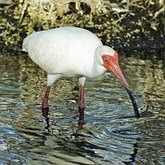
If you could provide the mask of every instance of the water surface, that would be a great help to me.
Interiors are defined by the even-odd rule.
[[[111,164],[113,165],[150,164],[161,165],[165,164],[165,131],[164,127],[165,123],[165,83],[163,71],[162,61],[157,60],[153,61],[140,59],[135,57],[121,58],[121,65],[126,77],[134,92],[142,117],[137,120],[134,116],[134,112],[127,93],[109,72],[101,82],[95,82],[87,81],[85,88],[86,107],[85,114],[85,124],[82,130],[77,126],[78,118],[77,104],[76,102],[78,93],[77,88],[78,79],[61,79],[54,85],[50,95],[50,110],[49,121],[44,118],[41,113],[41,99],[44,93],[46,81],[46,74],[38,67],[25,55],[10,55],[0,54],[0,63],[1,67],[0,72],[0,164],[41,164],[48,165],[52,164],[63,165],[75,165],[79,164],[88,165],[107,165]]]

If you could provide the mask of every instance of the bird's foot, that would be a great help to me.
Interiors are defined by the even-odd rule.
[[[46,107],[42,106],[42,113],[43,117],[47,118],[49,113],[49,107]]]
[[[83,126],[85,123],[84,119],[82,120],[79,119],[78,121],[78,125],[80,129],[84,127]]]
[[[78,124],[81,128],[85,123],[84,118],[84,111],[85,107],[78,107],[79,113],[79,117]]]
[[[42,101],[42,114],[44,117],[48,117],[49,107],[48,102],[48,98],[46,97],[44,97]]]

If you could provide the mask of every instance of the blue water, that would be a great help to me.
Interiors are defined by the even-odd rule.
[[[145,164],[148,165],[152,164],[159,165],[165,164],[165,131],[164,127],[165,123],[165,83],[162,62],[158,61],[143,60],[136,58],[121,59],[121,66],[128,80],[131,85],[141,113],[141,118],[137,120],[134,116],[134,112],[127,93],[109,72],[101,82],[87,82],[85,88],[85,99],[86,103],[85,118],[85,124],[83,128],[78,127],[78,113],[76,100],[78,93],[76,87],[78,79],[64,79],[60,80],[54,85],[50,95],[50,114],[48,120],[43,117],[41,111],[41,100],[44,93],[46,81],[46,74],[38,67],[25,55],[20,54],[18,55],[0,55],[0,63],[1,67],[0,72],[0,164],[39,164],[48,165],[52,164],[63,165],[118,165],[132,165],[136,164],[141,165]]]

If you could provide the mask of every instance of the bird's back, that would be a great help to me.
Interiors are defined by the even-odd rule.
[[[92,65],[94,58],[94,53],[96,48],[102,44],[98,37],[89,31],[81,28],[71,27],[64,27],[62,28],[58,28],[45,31],[37,32],[30,35],[25,38],[23,44],[23,50],[28,52],[28,53],[32,60],[48,73],[51,74],[61,73],[64,74],[69,72],[69,74],[83,74],[85,69],[88,68],[88,71]],[[74,69],[77,68],[76,70]]]

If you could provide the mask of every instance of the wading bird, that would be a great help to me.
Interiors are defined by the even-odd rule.
[[[23,51],[27,51],[31,59],[45,71],[47,72],[47,87],[42,102],[43,115],[48,114],[49,105],[48,104],[48,98],[51,87],[58,78],[65,77],[79,77],[79,94],[78,107],[80,115],[79,116],[80,121],[84,119],[84,110],[85,106],[84,101],[84,86],[86,79],[90,79],[95,80],[103,78],[106,71],[112,72],[121,83],[127,91],[134,107],[135,115],[138,119],[140,117],[137,105],[131,91],[129,86],[120,68],[118,61],[118,53],[110,47],[103,45],[99,38],[94,34],[86,29],[74,27],[62,27],[49,30],[42,31],[34,33],[26,37],[23,42]]]

